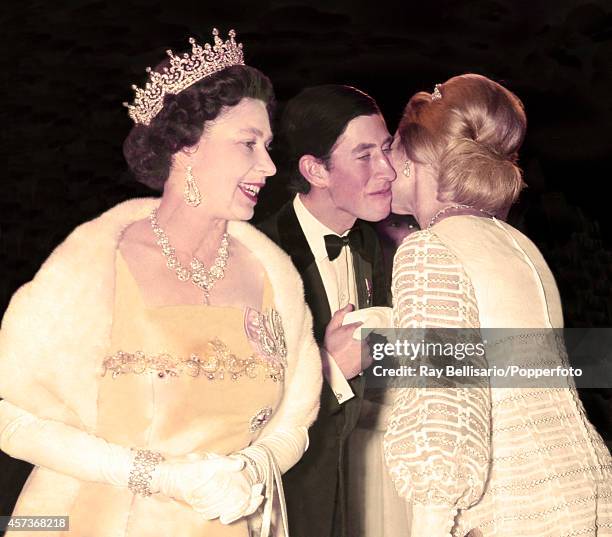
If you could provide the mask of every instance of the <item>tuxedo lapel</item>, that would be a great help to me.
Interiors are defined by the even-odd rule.
[[[303,280],[306,301],[311,310],[313,317],[315,338],[320,345],[322,343],[326,326],[331,318],[331,313],[325,289],[313,255],[296,215],[292,203],[288,203],[280,211],[278,215],[278,230],[280,245],[283,250],[289,254]]]

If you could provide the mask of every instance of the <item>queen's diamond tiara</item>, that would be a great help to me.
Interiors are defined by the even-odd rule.
[[[235,38],[236,34],[234,30],[228,31],[229,39],[224,42],[219,36],[219,31],[215,28],[212,32],[214,39],[214,46],[207,43],[202,47],[192,38],[188,39],[192,46],[192,54],[185,53],[181,56],[175,56],[171,50],[166,51],[170,59],[170,67],[163,67],[163,72],[155,72],[148,66],[146,70],[149,75],[149,80],[142,89],[132,85],[136,95],[133,104],[123,103],[127,108],[130,118],[137,124],[148,125],[163,107],[164,95],[169,94],[177,94],[202,79],[230,66],[237,65],[244,65],[244,57],[241,43],[236,43]]]

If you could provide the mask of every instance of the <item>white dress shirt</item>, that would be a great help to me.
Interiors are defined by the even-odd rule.
[[[298,220],[313,255],[325,289],[330,309],[332,315],[339,309],[350,303],[357,307],[357,292],[352,254],[348,246],[342,248],[339,256],[331,262],[325,246],[324,235],[337,234],[322,223],[305,207],[298,194],[294,199],[293,206]],[[339,402],[342,403],[354,397],[351,387],[333,358],[327,351],[321,349],[324,375],[327,381]],[[343,236],[348,235],[348,229]]]

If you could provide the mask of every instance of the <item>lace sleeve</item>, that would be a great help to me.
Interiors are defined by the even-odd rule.
[[[482,381],[475,387],[459,386],[441,382],[436,386],[402,388],[397,391],[384,439],[384,450],[386,463],[399,495],[412,505],[412,535],[442,536],[450,534],[457,510],[468,508],[480,499],[487,478],[490,459],[490,396],[488,383]],[[400,246],[394,260],[392,289],[395,326],[399,328],[479,328],[477,303],[470,280],[456,256],[428,229],[412,235]],[[486,366],[485,358],[481,357],[479,367]]]

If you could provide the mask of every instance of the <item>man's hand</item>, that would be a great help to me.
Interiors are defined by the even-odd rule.
[[[335,312],[326,328],[323,346],[325,350],[329,353],[339,367],[346,379],[350,379],[356,376],[370,365],[372,360],[368,353],[365,363],[362,363],[362,348],[365,343],[361,341],[353,339],[352,335],[355,329],[360,327],[363,323],[357,322],[342,326],[343,319],[346,314],[355,308],[351,303]]]

